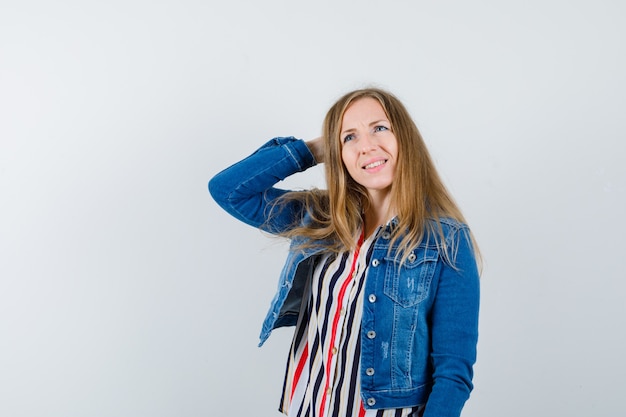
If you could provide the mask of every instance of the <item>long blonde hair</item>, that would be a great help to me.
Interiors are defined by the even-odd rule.
[[[399,254],[404,262],[410,252],[428,236],[434,236],[446,260],[453,261],[454,256],[449,256],[439,219],[446,216],[465,224],[464,217],[444,185],[436,169],[420,133],[405,107],[392,93],[376,88],[365,88],[347,93],[330,108],[325,117],[322,134],[325,150],[325,171],[327,190],[312,190],[287,193],[276,206],[294,200],[300,200],[309,216],[309,222],[303,223],[300,218],[284,235],[290,237],[301,236],[309,239],[311,247],[321,243],[327,250],[337,252],[354,249],[362,223],[362,215],[369,202],[367,190],[351,178],[342,160],[340,133],[344,113],[351,104],[363,98],[373,98],[379,102],[391,123],[391,128],[398,142],[398,160],[391,191],[391,205],[398,217],[395,229],[403,233],[393,233],[390,249],[399,238]]]

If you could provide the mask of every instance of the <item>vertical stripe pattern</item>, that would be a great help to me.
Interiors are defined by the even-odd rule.
[[[325,256],[317,265],[312,278],[309,297],[303,302],[288,359],[279,411],[291,417],[418,417],[423,413],[423,407],[381,410],[365,410],[360,395],[360,334],[363,298],[363,289],[367,267],[369,263],[377,233],[364,240],[362,235],[355,251]]]

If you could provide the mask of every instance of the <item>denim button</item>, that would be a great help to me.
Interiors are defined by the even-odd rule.
[[[373,376],[375,372],[373,368],[367,368],[366,370],[366,374],[369,376]]]
[[[388,232],[383,232],[382,237],[384,239],[389,239],[391,236],[392,235]]]
[[[416,259],[416,255],[413,253],[411,253],[408,257],[409,262],[414,262]]]
[[[370,339],[374,339],[376,336],[376,332],[372,330],[371,330],[367,332],[367,337]]]
[[[367,404],[370,406],[374,406],[376,404],[376,400],[373,398],[368,398],[367,400]]]
[[[379,260],[375,259],[372,262],[372,266],[375,267],[376,267],[380,264]]]
[[[368,298],[368,299],[370,303],[374,303],[376,300],[376,295],[374,294],[370,294]]]

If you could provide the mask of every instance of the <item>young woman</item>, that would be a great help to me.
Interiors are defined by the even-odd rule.
[[[479,275],[476,262],[477,250],[463,216],[444,187],[415,124],[401,102],[393,94],[377,89],[364,89],[347,93],[332,106],[325,118],[322,137],[306,142],[291,137],[273,139],[248,157],[213,177],[208,186],[215,201],[237,219],[263,230],[292,239],[290,249],[280,278],[279,287],[261,331],[261,345],[275,327],[296,325],[279,410],[291,417],[414,416],[432,417],[458,416],[473,387],[472,380],[478,329]],[[324,162],[328,190],[287,191],[273,187],[279,180]]]

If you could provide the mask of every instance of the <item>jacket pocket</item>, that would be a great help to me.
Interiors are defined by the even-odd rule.
[[[400,265],[400,259],[396,259],[392,256],[384,257],[387,264],[384,287],[384,294],[403,307],[411,307],[421,302],[428,296],[431,282],[435,272],[439,256],[436,249],[419,247],[413,250],[404,264]]]

